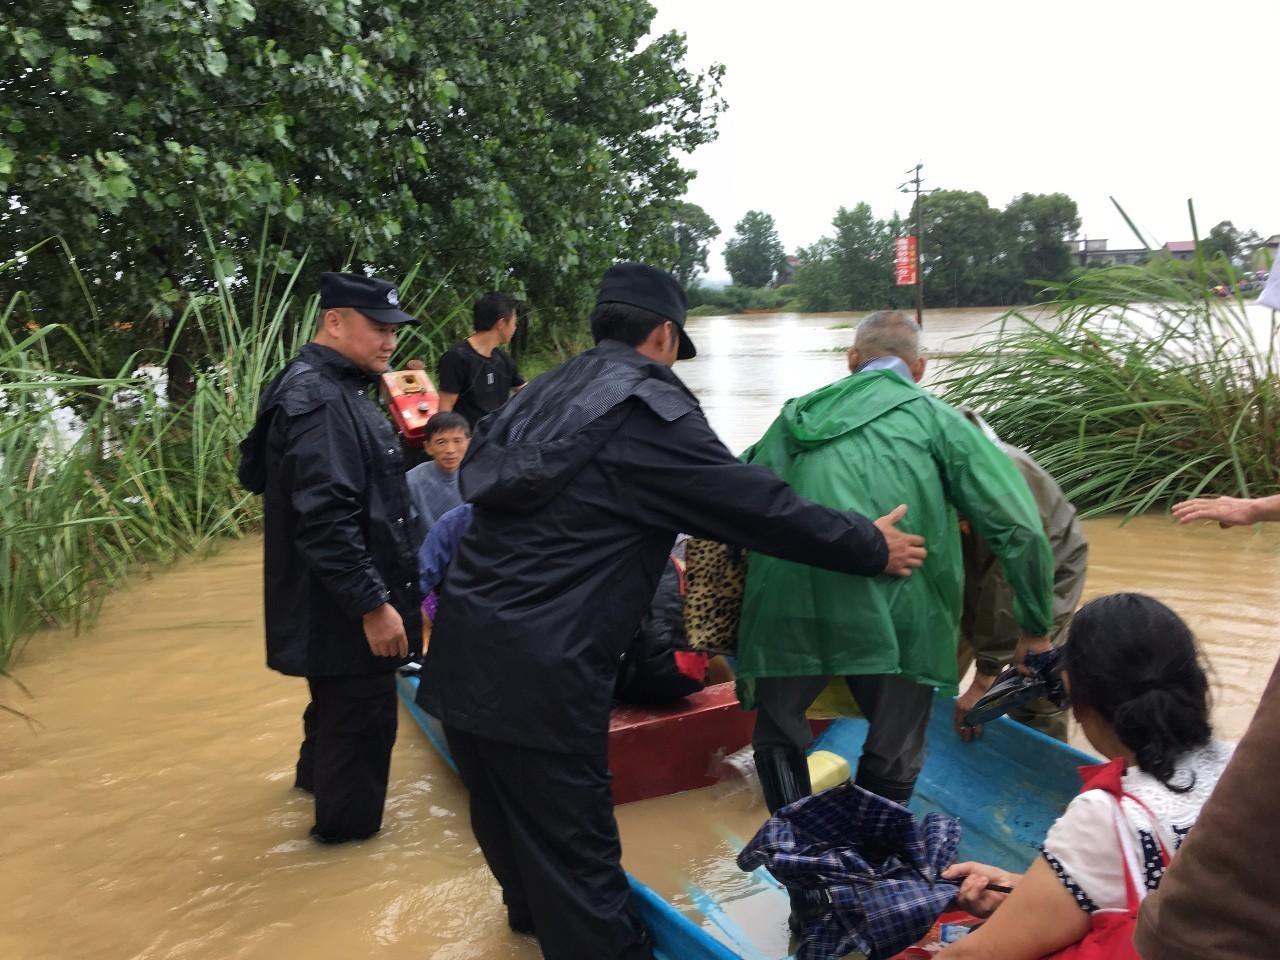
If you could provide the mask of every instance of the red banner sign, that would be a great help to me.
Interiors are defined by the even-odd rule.
[[[914,285],[917,281],[916,265],[917,247],[917,238],[914,236],[898,237],[895,241],[895,275],[896,285]]]

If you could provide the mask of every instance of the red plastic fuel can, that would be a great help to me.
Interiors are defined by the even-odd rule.
[[[438,392],[426,372],[421,370],[390,371],[382,375],[382,394],[397,428],[406,439],[419,441],[423,439],[426,422],[438,410],[439,404]]]

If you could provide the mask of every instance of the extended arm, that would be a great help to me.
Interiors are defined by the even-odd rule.
[[[1027,873],[1016,881],[1013,891],[983,925],[938,954],[939,960],[1037,960],[1081,940],[1090,930],[1090,915],[1082,910],[1042,858],[1038,858]]]
[[[803,499],[767,468],[739,463],[716,437],[699,412],[687,414],[667,424],[646,408],[638,408],[620,432],[626,439],[618,448],[615,469],[624,477],[637,514],[650,523],[741,546],[783,559],[871,577],[895,565],[884,529],[889,528],[888,538],[906,538],[886,524],[878,525],[858,514],[834,510]],[[913,567],[923,560],[923,546],[916,547],[920,554]]]
[[[936,452],[952,500],[999,559],[1004,574],[1013,593],[1013,615],[1024,635],[1015,654],[1015,663],[1025,652],[1029,637],[1047,649],[1053,618],[1054,564],[1050,545],[1028,486],[1009,458],[976,428],[956,414],[954,423],[937,432],[939,448]]]
[[[1224,528],[1237,525],[1247,525],[1260,522],[1280,521],[1280,495],[1258,498],[1243,498],[1225,497],[1192,499],[1176,504],[1172,509],[1173,515],[1183,524],[1200,520],[1215,521]]]

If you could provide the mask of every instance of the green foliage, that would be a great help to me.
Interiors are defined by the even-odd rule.
[[[1048,284],[1063,282],[1071,277],[1072,261],[1066,238],[1078,232],[1080,222],[1075,202],[1065,194],[1019,195],[1002,211],[992,207],[984,195],[973,191],[940,190],[923,198],[921,262],[926,306],[1013,304],[1027,301]]]
[[[727,269],[735,285],[747,287],[764,287],[771,283],[776,272],[785,259],[784,249],[779,239],[773,217],[766,213],[751,210],[735,225],[735,236],[726,243],[724,258]]]
[[[925,281],[925,302],[932,307],[1025,302],[1035,295],[1031,282],[1060,282],[1072,277],[1072,256],[1065,238],[1079,230],[1079,216],[1074,201],[1062,193],[1043,195],[1022,194],[1003,211],[992,208],[983,194],[967,191],[938,191],[923,199],[923,235],[921,266]],[[850,209],[841,207],[832,221],[833,234],[798,252],[800,264],[796,276],[801,307],[809,311],[858,310],[908,306],[914,299],[913,287],[897,287],[894,281],[894,240],[914,232],[914,221],[906,222],[896,215],[886,221],[875,218],[868,204],[860,203]]]
[[[1242,255],[1242,236],[1230,221],[1222,221],[1213,227],[1201,245],[1206,259],[1222,258],[1229,261]]]
[[[675,203],[670,226],[673,241],[678,251],[671,271],[687,289],[698,274],[707,270],[707,258],[711,241],[719,235],[721,231],[709,214],[698,205],[686,202]]]
[[[695,285],[688,290],[690,313],[696,316],[735,314],[750,311],[772,311],[784,309],[794,295],[794,291],[790,286],[777,288],[745,287],[733,285],[720,288],[709,288]]]
[[[351,265],[402,276],[418,261],[432,278],[449,275],[460,290],[504,287],[538,306],[539,334],[556,340],[567,317],[580,324],[590,289],[606,265],[621,256],[671,263],[678,251],[668,223],[690,176],[677,157],[714,138],[721,68],[690,71],[681,35],[648,36],[655,10],[646,0],[449,0],[147,0],[126,4],[100,0],[47,3],[19,0],[0,23],[0,191],[10,201],[0,213],[0,250],[22,250],[57,234],[75,251],[98,310],[91,317],[48,246],[3,278],[7,291],[26,290],[38,323],[78,317],[77,333],[93,352],[120,362],[142,348],[163,351],[190,299],[212,294],[202,261],[207,223],[228,275],[243,277],[264,269],[292,273],[306,259],[299,285],[310,291],[317,271]],[[269,215],[268,244],[245,241]],[[175,391],[197,372],[171,368]],[[57,342],[63,363],[79,363],[79,353]]]
[[[1222,221],[1211,228],[1208,235],[1200,242],[1205,260],[1218,260],[1229,263],[1239,260],[1248,264],[1261,244],[1261,239],[1254,230],[1242,231],[1237,229],[1231,221]]]
[[[1240,298],[1207,298],[1203,262],[1168,266],[1121,266],[1092,271],[1054,290],[1059,298],[1047,320],[1011,313],[998,336],[952,363],[941,385],[949,401],[976,407],[1006,441],[1027,449],[1057,478],[1067,495],[1087,515],[1123,511],[1133,514],[1201,492],[1255,496],[1273,492],[1280,481],[1280,362],[1276,350],[1276,313],[1264,329],[1256,329]]]
[[[12,322],[26,297],[15,297],[5,306],[0,332],[0,529],[0,671],[33,630],[90,618],[104,592],[141,565],[208,549],[222,536],[239,535],[258,525],[260,502],[241,488],[236,477],[237,446],[252,422],[260,390],[316,326],[316,298],[299,289],[302,264],[287,276],[265,270],[249,279],[247,297],[232,296],[222,267],[226,251],[214,251],[204,277],[219,293],[189,298],[178,318],[174,344],[184,331],[204,344],[222,346],[217,361],[197,370],[190,396],[179,404],[166,396],[161,380],[139,370],[137,354],[116,365],[95,354],[75,332],[77,322],[24,325]],[[395,362],[417,355],[432,363],[469,321],[469,312],[438,285],[426,287],[412,270],[402,281],[403,303],[427,322],[402,339]],[[85,373],[71,372],[56,358],[72,353]],[[95,305],[87,299],[79,306],[82,314],[94,313]]]
[[[1008,302],[1002,296],[1005,283],[1003,264],[997,261],[1004,226],[999,210],[992,208],[984,195],[975,191],[940,190],[923,198],[921,260],[926,306],[949,306]]]
[[[1065,238],[1076,236],[1081,224],[1076,202],[1064,193],[1042,194],[1023,194],[1009,203],[1003,214],[1005,225],[1004,243],[1012,270],[1012,280],[1016,284],[1020,281],[1040,281],[1059,282],[1069,277],[1073,265],[1071,249]],[[1020,293],[1026,295],[1026,290],[1014,292],[1015,297]]]
[[[857,310],[906,305],[913,296],[911,288],[894,286],[894,240],[907,231],[897,214],[887,221],[876,219],[867,203],[859,203],[853,209],[840,208],[832,221],[834,236],[822,238],[812,246],[798,251],[799,266],[795,278],[799,303],[803,309],[817,312]]]

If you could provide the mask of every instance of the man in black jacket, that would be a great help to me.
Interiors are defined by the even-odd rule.
[[[416,550],[421,537],[408,493],[400,447],[393,429],[376,403],[378,374],[386,371],[400,325],[417,321],[399,309],[397,289],[385,280],[326,272],[321,279],[320,319],[316,336],[264,390],[254,428],[241,444],[240,481],[264,497],[264,584],[268,666],[285,674],[306,677],[312,698],[304,714],[304,733],[295,785],[316,795],[316,821],[311,834],[324,843],[366,838],[380,830],[397,721],[394,670],[421,647],[420,594],[417,587]]]
[[[767,469],[738,463],[710,429],[695,398],[669,368],[678,358],[693,357],[695,348],[684,330],[686,294],[670,274],[633,262],[612,267],[604,276],[591,324],[597,346],[535,381],[480,425],[461,470],[460,485],[475,514],[446,577],[418,702],[443,721],[451,751],[470,793],[473,830],[502,890],[512,928],[537,934],[547,960],[634,960],[652,955],[632,912],[610,793],[606,751],[610,702],[620,657],[637,629],[679,530],[854,574],[907,574],[924,559],[922,540],[896,531],[890,518],[873,521],[803,501]]]

